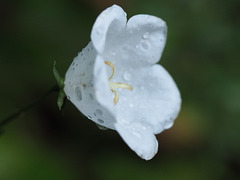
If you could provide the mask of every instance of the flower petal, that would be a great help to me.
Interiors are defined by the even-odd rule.
[[[82,50],[74,60],[68,70],[65,76],[65,80],[64,84],[65,84],[64,90],[66,94],[68,99],[86,116],[93,121],[99,124],[108,128],[115,129],[114,124],[115,122],[112,113],[107,109],[98,103],[97,98],[98,94],[94,85],[94,75],[96,68],[100,68],[100,65],[95,65],[95,61],[98,57],[96,51],[93,47],[91,41],[87,46],[87,47]],[[100,74],[98,81],[103,83],[101,74]],[[107,84],[106,87],[101,88],[103,89],[109,88]],[[107,81],[107,75],[106,77],[106,83]]]
[[[130,18],[125,28],[121,31],[115,31],[113,34],[109,33],[105,43],[105,48],[102,57],[107,60],[111,61],[117,66],[125,68],[130,68],[143,67],[149,64],[153,64],[159,61],[166,43],[167,33],[167,27],[165,22],[161,19],[157,17],[148,15],[137,15]]]
[[[158,65],[154,65],[148,67],[134,70],[128,75],[133,80],[125,81],[132,85],[133,89],[131,92],[126,91],[122,90],[119,94],[120,97],[117,106],[117,116],[118,122],[124,123],[126,124],[137,121],[151,127],[154,134],[158,134],[164,130],[170,128],[173,124],[173,123],[179,112],[181,104],[181,99],[179,91],[175,83],[170,75],[162,66]]]
[[[131,149],[137,153],[137,155],[146,160],[150,160],[157,152],[158,148],[158,143],[155,136],[154,135],[151,131],[140,123],[132,123],[129,125],[125,126],[122,124],[118,124],[118,123],[114,126],[116,126],[116,129],[125,142],[126,142]]]
[[[105,10],[99,15],[94,24],[92,30],[91,35],[91,39],[92,41],[94,46],[99,53],[102,53],[105,47],[105,44],[107,36],[112,33],[117,34],[125,27],[126,23],[126,14],[120,6],[114,5]]]
[[[161,19],[157,17],[149,15],[136,15],[134,16],[128,20],[127,27],[128,32],[133,34],[132,35],[131,40],[131,44],[137,48],[136,53],[138,54],[139,60],[140,61],[146,61],[149,63],[153,64],[159,61],[160,59],[166,43],[167,35],[167,26],[165,22]]]

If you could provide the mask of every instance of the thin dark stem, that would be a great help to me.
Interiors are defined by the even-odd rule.
[[[58,86],[55,86],[53,87],[49,90],[37,100],[36,101],[21,109],[11,115],[3,120],[3,121],[0,122],[0,129],[4,126],[6,125],[19,116],[23,113],[29,110],[37,105],[53,92],[57,91],[59,90]]]

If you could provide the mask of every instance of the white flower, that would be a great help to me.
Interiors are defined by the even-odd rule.
[[[96,20],[93,26],[91,34],[91,40],[87,46],[76,57],[66,73],[64,90],[69,100],[85,115],[94,122],[106,127],[117,131],[130,148],[138,154],[142,158],[148,160],[152,158],[156,153],[158,149],[158,143],[154,134],[162,133],[160,132],[171,127],[180,110],[181,102],[180,94],[178,88],[169,74],[161,65],[156,64],[159,60],[162,54],[166,41],[167,31],[167,27],[165,22],[159,18],[148,15],[138,15],[134,16],[127,21],[126,14],[120,6],[113,5],[102,12]]]

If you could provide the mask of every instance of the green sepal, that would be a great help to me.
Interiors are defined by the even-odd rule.
[[[64,89],[60,89],[58,96],[57,103],[57,107],[58,105],[59,110],[61,110],[63,105],[64,105],[65,100],[66,96],[63,90]]]
[[[56,61],[54,61],[53,68],[53,73],[56,80],[58,84],[59,88],[59,92],[57,101],[57,105],[60,111],[62,109],[63,103],[64,105],[66,95],[63,89],[64,87],[64,78],[62,78],[56,68]]]
[[[56,68],[56,61],[54,61],[53,68],[53,73],[56,80],[60,89],[63,89],[64,85],[64,78],[62,78]]]

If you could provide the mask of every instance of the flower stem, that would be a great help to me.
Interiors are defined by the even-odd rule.
[[[18,117],[23,113],[29,110],[37,105],[53,92],[55,92],[59,91],[59,87],[57,86],[55,86],[50,89],[38,99],[27,106],[19,110],[11,115],[0,122],[0,131],[1,129],[1,128],[9,123],[13,120]]]

